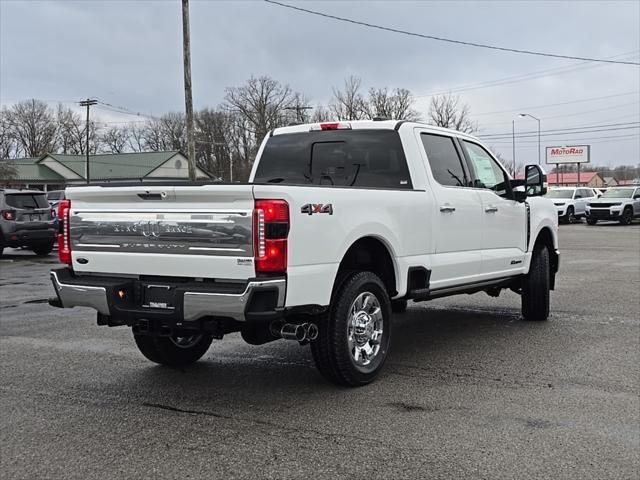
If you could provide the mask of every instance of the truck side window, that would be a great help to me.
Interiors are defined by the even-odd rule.
[[[438,183],[445,186],[453,186],[462,187],[466,185],[466,179],[461,160],[455,147],[454,140],[450,137],[432,134],[422,133],[421,137],[428,159],[432,174]]]
[[[475,188],[484,188],[491,189],[500,194],[504,193],[506,176],[504,171],[487,151],[479,145],[463,140],[462,142],[475,174],[474,181]]]

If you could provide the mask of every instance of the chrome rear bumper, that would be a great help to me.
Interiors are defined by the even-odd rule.
[[[242,292],[234,293],[210,291],[190,291],[188,287],[175,286],[181,291],[178,298],[182,298],[182,304],[175,311],[179,321],[194,321],[204,317],[216,317],[231,318],[238,321],[247,321],[247,313],[252,314],[269,313],[284,309],[286,286],[286,278],[254,280],[248,282]],[[92,277],[83,284],[83,277],[73,277],[72,281],[68,279],[62,279],[54,269],[51,273],[51,279],[59,301],[49,303],[64,308],[71,308],[77,306],[91,307],[103,315],[116,316],[124,312],[128,316],[144,318],[153,318],[154,309],[141,310],[138,306],[135,311],[122,309],[115,304],[114,279],[106,280],[104,286],[95,284],[100,282],[100,277]],[[275,309],[270,308],[265,312],[251,310],[252,299],[258,292],[265,292],[275,295]],[[166,316],[167,312],[163,310],[154,312]],[[134,282],[130,279],[122,279],[122,282]]]

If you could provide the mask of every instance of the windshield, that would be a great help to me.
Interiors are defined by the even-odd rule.
[[[573,196],[574,191],[572,190],[550,190],[545,196],[545,197],[550,198],[558,198],[571,199]]]
[[[7,205],[15,208],[26,209],[32,209],[49,207],[44,194],[9,194],[5,196]]]
[[[49,192],[47,195],[47,199],[50,200],[59,200],[64,198],[64,191],[52,191],[54,192]]]
[[[399,135],[395,130],[336,130],[274,135],[269,139],[261,156],[254,179],[254,183],[272,183],[296,185],[346,186],[377,188],[402,189],[411,189],[412,185]]]
[[[624,188],[611,188],[604,192],[601,198],[631,198],[633,193],[634,189]]]

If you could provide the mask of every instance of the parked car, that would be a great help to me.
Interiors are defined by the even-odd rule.
[[[624,225],[629,225],[634,218],[640,217],[640,186],[632,187],[614,187],[610,188],[603,194],[601,198],[590,202],[586,207],[587,223],[594,226],[599,220],[611,220],[618,221]]]
[[[408,300],[425,301],[449,295],[485,291],[495,297],[505,288],[521,294],[524,319],[546,321],[559,262],[556,209],[551,201],[540,197],[546,190],[546,177],[538,164],[525,167],[525,180],[512,180],[503,166],[478,139],[463,133],[419,123],[396,121],[361,121],[308,124],[279,128],[268,134],[260,147],[248,184],[143,184],[72,187],[60,205],[63,239],[59,248],[60,260],[69,266],[50,272],[57,297],[49,302],[56,307],[90,306],[97,310],[98,325],[130,325],[137,347],[150,361],[179,367],[195,362],[207,351],[213,339],[238,330],[248,344],[261,344],[281,338],[308,343],[319,372],[337,384],[355,386],[371,382],[379,373],[389,352],[392,311],[403,312]]]
[[[56,210],[57,212],[57,207],[60,201],[66,198],[65,194],[65,190],[55,190],[47,192],[46,197],[49,204],[54,210],[54,214]]]
[[[52,251],[56,235],[55,220],[44,193],[36,190],[24,190],[0,189],[0,256],[6,247],[20,248],[25,247],[32,250],[38,255],[47,255]]]
[[[586,205],[589,201],[597,199],[597,195],[594,189],[585,187],[559,187],[548,191],[545,197],[552,199],[557,209],[559,220],[565,223],[573,223],[580,219],[586,215]]]

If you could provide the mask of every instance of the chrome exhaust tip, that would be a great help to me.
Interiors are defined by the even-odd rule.
[[[305,324],[306,326],[306,339],[310,341],[316,340],[318,338],[319,330],[316,324],[312,323]]]
[[[296,324],[290,324],[286,323],[280,328],[279,333],[280,337],[286,340],[294,340],[299,342],[303,342],[307,337],[307,330],[304,325]]]

